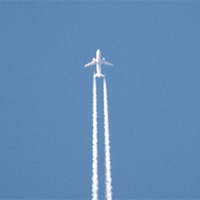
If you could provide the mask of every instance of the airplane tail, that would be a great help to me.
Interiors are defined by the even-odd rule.
[[[96,74],[98,73],[94,74],[94,77],[99,77],[97,78],[104,77],[104,75],[102,74]]]

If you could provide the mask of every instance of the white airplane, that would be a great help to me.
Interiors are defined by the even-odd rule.
[[[84,66],[84,67],[88,67],[94,65],[96,65],[96,74],[94,74],[94,77],[99,77],[97,78],[104,77],[103,73],[102,75],[101,72],[101,66],[102,64],[112,66],[114,65],[110,63],[105,60],[105,58],[101,59],[101,53],[99,49],[97,49],[96,54],[96,60],[94,57],[93,60],[91,62],[85,65]]]

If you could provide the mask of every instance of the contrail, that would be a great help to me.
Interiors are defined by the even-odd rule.
[[[98,198],[98,162],[97,145],[97,131],[98,133],[97,126],[97,94],[96,83],[96,79],[93,75],[93,159],[92,170],[93,174],[92,179],[92,200],[97,200]]]
[[[108,111],[107,94],[107,89],[105,77],[104,78],[103,88],[104,98],[104,120],[105,138],[105,166],[106,170],[105,174],[106,178],[106,199],[108,200],[112,200],[112,187],[111,182],[112,184],[111,173],[111,168],[110,153],[110,149],[109,132],[109,128]]]

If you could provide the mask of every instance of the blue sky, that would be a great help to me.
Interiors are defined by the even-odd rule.
[[[91,199],[92,158],[92,80],[93,68],[84,69],[83,65],[89,62],[94,57],[97,49],[101,49],[102,55],[116,66],[103,68],[107,79],[110,129],[113,194],[113,199],[185,199],[200,198],[200,169],[200,122],[200,77],[200,1],[125,1],[96,2],[88,1],[23,1],[11,2],[0,1],[0,98],[0,199],[7,199],[19,198],[24,199],[36,198]],[[100,198],[104,199],[104,165],[103,128],[99,127],[99,152]],[[102,106],[102,94],[100,89],[98,95],[99,108]],[[99,109],[99,125],[102,125],[102,111]],[[98,88],[101,89],[102,80],[98,80]]]

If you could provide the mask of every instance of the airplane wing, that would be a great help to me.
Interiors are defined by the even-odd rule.
[[[88,67],[96,64],[96,62],[94,60],[89,63],[85,65],[84,66],[84,67]]]
[[[103,60],[102,64],[106,65],[113,66],[113,64],[108,62],[104,60]]]

